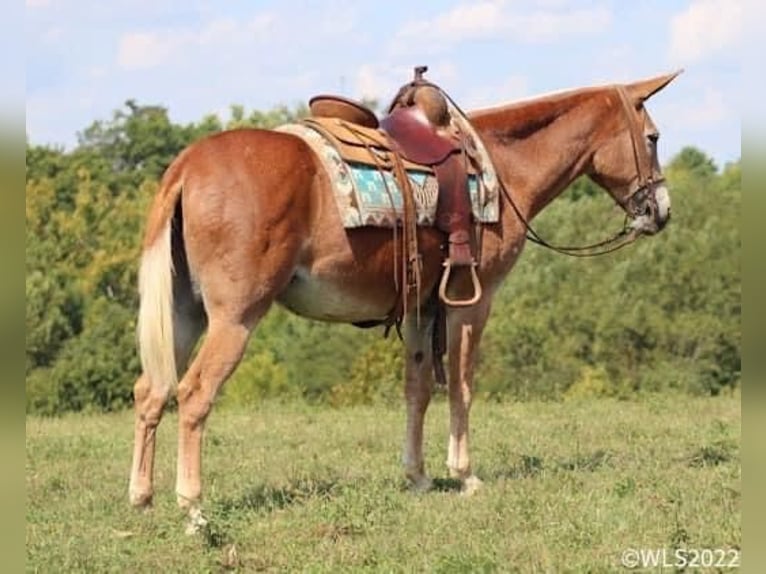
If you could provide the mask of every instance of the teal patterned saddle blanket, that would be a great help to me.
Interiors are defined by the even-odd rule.
[[[341,157],[337,149],[320,132],[305,124],[286,124],[276,129],[302,137],[309,145],[321,160],[332,183],[334,193],[344,227],[351,228],[366,226],[392,227],[403,220],[403,200],[401,191],[392,173],[367,164],[357,163],[346,163]],[[477,145],[484,169],[477,175],[469,175],[468,185],[475,221],[490,223],[498,222],[498,210],[499,188],[494,170],[483,146]],[[438,184],[435,176],[429,171],[407,170],[413,192],[418,226],[432,226],[435,222]]]

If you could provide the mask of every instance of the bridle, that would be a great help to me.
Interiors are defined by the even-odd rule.
[[[643,130],[634,119],[632,106],[623,86],[615,85],[614,87],[620,98],[628,123],[637,175],[635,187],[626,200],[620,204],[627,214],[622,229],[607,239],[597,243],[583,246],[559,246],[551,244],[538,234],[523,215],[511,196],[507,188],[501,182],[500,189],[526,230],[526,238],[533,243],[562,254],[575,257],[593,257],[614,252],[634,242],[642,234],[641,230],[631,226],[628,216],[634,219],[647,214],[647,210],[657,214],[658,208],[656,196],[652,192],[665,178],[660,174],[655,173],[654,164],[645,146]],[[649,165],[650,173],[646,174],[641,165]]]

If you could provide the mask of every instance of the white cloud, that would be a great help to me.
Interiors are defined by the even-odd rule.
[[[399,66],[380,64],[364,64],[357,69],[353,83],[353,97],[377,99],[382,107],[387,105],[394,95],[397,89],[411,77],[411,70],[404,66]]]
[[[725,100],[723,93],[715,88],[709,87],[704,92],[700,100],[696,101],[687,107],[679,109],[676,118],[679,124],[692,130],[701,130],[716,126],[727,120],[730,116],[730,111]]]
[[[245,22],[239,22],[233,18],[221,18],[215,19],[198,28],[179,28],[148,32],[127,32],[120,39],[117,59],[120,66],[128,70],[146,69],[162,66],[182,55],[188,59],[188,50],[198,48],[208,50],[261,42],[269,38],[269,32],[275,21],[274,14],[262,13]]]
[[[467,110],[500,105],[529,96],[529,82],[527,77],[518,75],[512,75],[499,83],[491,85],[484,86],[467,93],[461,106]]]
[[[576,10],[568,10],[559,12],[538,10],[528,14],[519,14],[510,20],[512,34],[522,40],[530,43],[553,42],[566,38],[591,34],[602,30],[611,23],[611,12],[603,6]]]
[[[251,19],[246,25],[247,30],[252,34],[258,36],[265,35],[274,24],[275,24],[276,20],[275,14],[271,13],[262,13]]]
[[[64,36],[64,29],[59,26],[51,26],[45,30],[41,38],[42,42],[49,45],[54,44],[60,43]]]
[[[577,9],[566,6],[566,0],[551,0],[546,2],[530,3],[528,7],[521,3],[510,3],[503,0],[485,0],[480,2],[460,4],[428,21],[409,22],[405,24],[395,36],[392,46],[393,53],[406,53],[415,49],[421,52],[431,52],[446,51],[463,41],[492,39],[508,37],[517,42],[536,43],[556,42],[569,37],[594,33],[604,29],[611,21],[612,14],[604,5]]]
[[[503,2],[489,1],[476,3],[459,5],[449,11],[438,16],[434,21],[411,23],[403,28],[402,35],[407,36],[414,36],[424,33],[443,38],[449,38],[455,41],[470,39],[497,33],[505,26],[502,11]]]
[[[104,66],[93,66],[88,69],[87,74],[89,78],[94,79],[105,78],[108,74],[108,69]]]
[[[190,34],[183,32],[168,32],[164,33],[148,32],[132,32],[124,34],[120,41],[118,55],[118,62],[121,67],[128,70],[145,69],[160,66],[166,63],[182,46],[190,41]]]
[[[364,64],[357,70],[354,85],[354,92],[363,98],[378,98],[388,87],[385,81],[381,79],[381,73],[371,64]]]
[[[43,95],[27,95],[25,105],[26,132],[32,142],[60,146],[72,146],[75,142],[75,134],[68,127],[72,117],[76,117],[80,123],[78,128],[83,129],[87,124],[88,115],[81,104],[82,94],[72,89],[57,89]],[[45,139],[40,143],[38,134],[46,134]]]
[[[715,87],[707,86],[698,97],[692,100],[677,100],[657,105],[656,110],[653,114],[659,121],[666,122],[677,130],[681,129],[691,132],[701,132],[718,127],[727,122],[738,121],[733,112],[723,92]]]
[[[687,8],[673,18],[671,26],[671,40],[670,53],[672,61],[682,64],[692,63],[727,49],[737,47],[742,31],[742,5],[740,0],[693,0]]]
[[[201,29],[196,40],[200,45],[216,45],[227,42],[243,32],[240,28],[235,20],[231,18],[223,18],[212,21]]]

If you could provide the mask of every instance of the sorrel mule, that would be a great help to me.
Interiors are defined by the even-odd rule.
[[[132,505],[143,506],[151,503],[156,429],[170,394],[177,391],[179,419],[177,486],[178,503],[189,512],[193,525],[201,523],[201,446],[204,424],[219,389],[239,363],[251,332],[275,301],[300,315],[335,322],[384,320],[398,297],[391,275],[395,254],[390,230],[375,228],[344,229],[325,172],[306,142],[290,134],[243,128],[210,136],[187,147],[169,167],[149,213],[140,268],[139,336],[143,373],[135,384],[135,442],[129,492]],[[654,234],[667,223],[670,205],[656,155],[658,132],[644,106],[644,101],[667,85],[676,73],[629,84],[582,88],[468,114],[492,157],[505,191],[501,199],[500,222],[483,226],[479,274],[485,291],[478,305],[447,310],[450,429],[447,463],[451,475],[461,480],[469,493],[480,483],[471,470],[468,445],[469,412],[472,399],[474,361],[495,290],[514,265],[524,246],[526,226],[519,215],[529,221],[582,173],[605,188],[631,219],[634,233]],[[427,300],[440,279],[443,236],[432,228],[418,230],[423,261],[422,318],[404,317],[405,354],[406,439],[402,456],[406,475],[416,488],[429,488],[422,450],[424,416],[431,397],[433,307]],[[471,293],[468,276],[454,276],[450,291],[456,295]],[[206,327],[207,336],[188,368],[191,350]]]

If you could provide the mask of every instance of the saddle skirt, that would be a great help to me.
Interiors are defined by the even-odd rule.
[[[293,134],[307,142],[320,159],[330,179],[344,227],[351,228],[366,226],[391,227],[401,225],[404,215],[404,202],[401,190],[393,174],[395,153],[387,136],[382,130],[367,127],[338,118],[310,117],[301,122],[282,125],[276,130]],[[486,223],[498,222],[499,190],[497,177],[488,154],[470,125],[466,120],[464,128],[472,137],[481,166],[479,170],[467,165],[468,185],[474,220]],[[430,165],[409,160],[400,156],[413,192],[417,216],[417,226],[431,226],[435,224],[439,187],[434,170]]]

